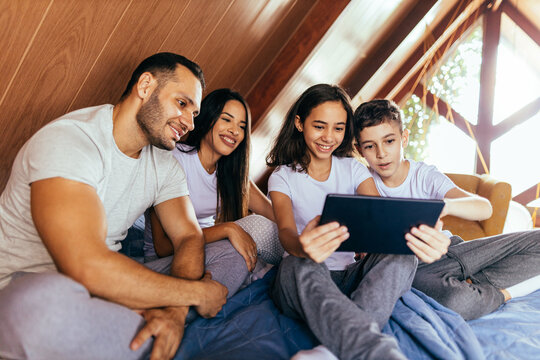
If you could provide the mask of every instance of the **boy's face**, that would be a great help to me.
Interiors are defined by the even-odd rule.
[[[400,126],[396,123],[391,121],[389,122],[384,122],[378,125],[364,128],[360,133],[359,138],[360,142],[357,146],[358,150],[367,161],[372,169],[380,175],[383,180],[390,181],[394,179],[401,178],[403,170],[407,171],[402,165],[404,157],[404,149],[408,143],[408,130],[401,131]]]

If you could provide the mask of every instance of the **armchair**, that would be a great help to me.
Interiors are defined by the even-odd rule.
[[[486,198],[490,201],[493,208],[493,215],[488,219],[481,221],[470,221],[451,216],[447,216],[441,219],[444,224],[443,228],[459,236],[465,240],[470,240],[478,238],[500,234],[503,230],[511,198],[511,188],[510,184],[495,179],[489,175],[446,174],[455,184],[464,190]]]

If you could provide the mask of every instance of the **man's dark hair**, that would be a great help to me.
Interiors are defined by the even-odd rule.
[[[178,65],[182,65],[188,69],[197,77],[201,84],[203,91],[205,87],[205,82],[203,73],[199,65],[181,55],[168,52],[161,52],[153,55],[143,60],[134,71],[121,98],[122,100],[129,95],[142,74],[146,72],[149,72],[158,79],[158,86],[159,88],[165,84],[174,74]]]
[[[359,138],[360,133],[364,128],[378,125],[385,122],[395,122],[398,124],[401,132],[403,125],[402,120],[401,111],[397,104],[391,100],[381,99],[377,99],[361,104],[356,110],[354,114],[354,125],[356,140],[359,141],[358,136]]]

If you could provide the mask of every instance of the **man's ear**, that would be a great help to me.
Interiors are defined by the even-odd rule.
[[[401,138],[402,144],[402,148],[404,149],[408,146],[409,136],[409,131],[408,129],[404,129]]]
[[[295,117],[295,126],[299,132],[303,132],[303,123],[302,125],[301,120],[299,116],[297,114]]]
[[[149,72],[145,72],[140,76],[136,86],[136,92],[139,97],[143,100],[149,98],[153,91],[157,86],[157,79]]]

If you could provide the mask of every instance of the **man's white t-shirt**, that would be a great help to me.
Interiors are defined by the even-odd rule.
[[[170,199],[188,195],[188,191],[184,171],[169,151],[162,150],[152,146],[147,146],[142,149],[139,158],[135,159],[127,156],[118,149],[113,137],[113,105],[108,104],[74,111],[63,116],[40,129],[20,150],[14,162],[10,178],[0,199],[0,289],[7,285],[11,274],[18,271],[37,272],[56,269],[52,259],[46,249],[37,232],[32,219],[30,204],[30,184],[47,178],[60,177],[84,183],[93,187],[104,206],[107,222],[107,235],[105,241],[110,250],[118,251],[121,247],[120,241],[125,238],[128,229],[143,212],[147,208]]]
[[[326,181],[317,181],[304,172],[298,172],[287,166],[278,166],[268,180],[268,192],[274,191],[283,193],[291,199],[298,235],[302,232],[309,221],[322,213],[326,195],[331,193],[354,194],[359,185],[371,176],[367,168],[354,158],[340,158],[332,155],[332,165],[329,177]],[[354,253],[346,252],[336,252],[324,262],[330,270],[343,270],[348,265],[354,262]]]

